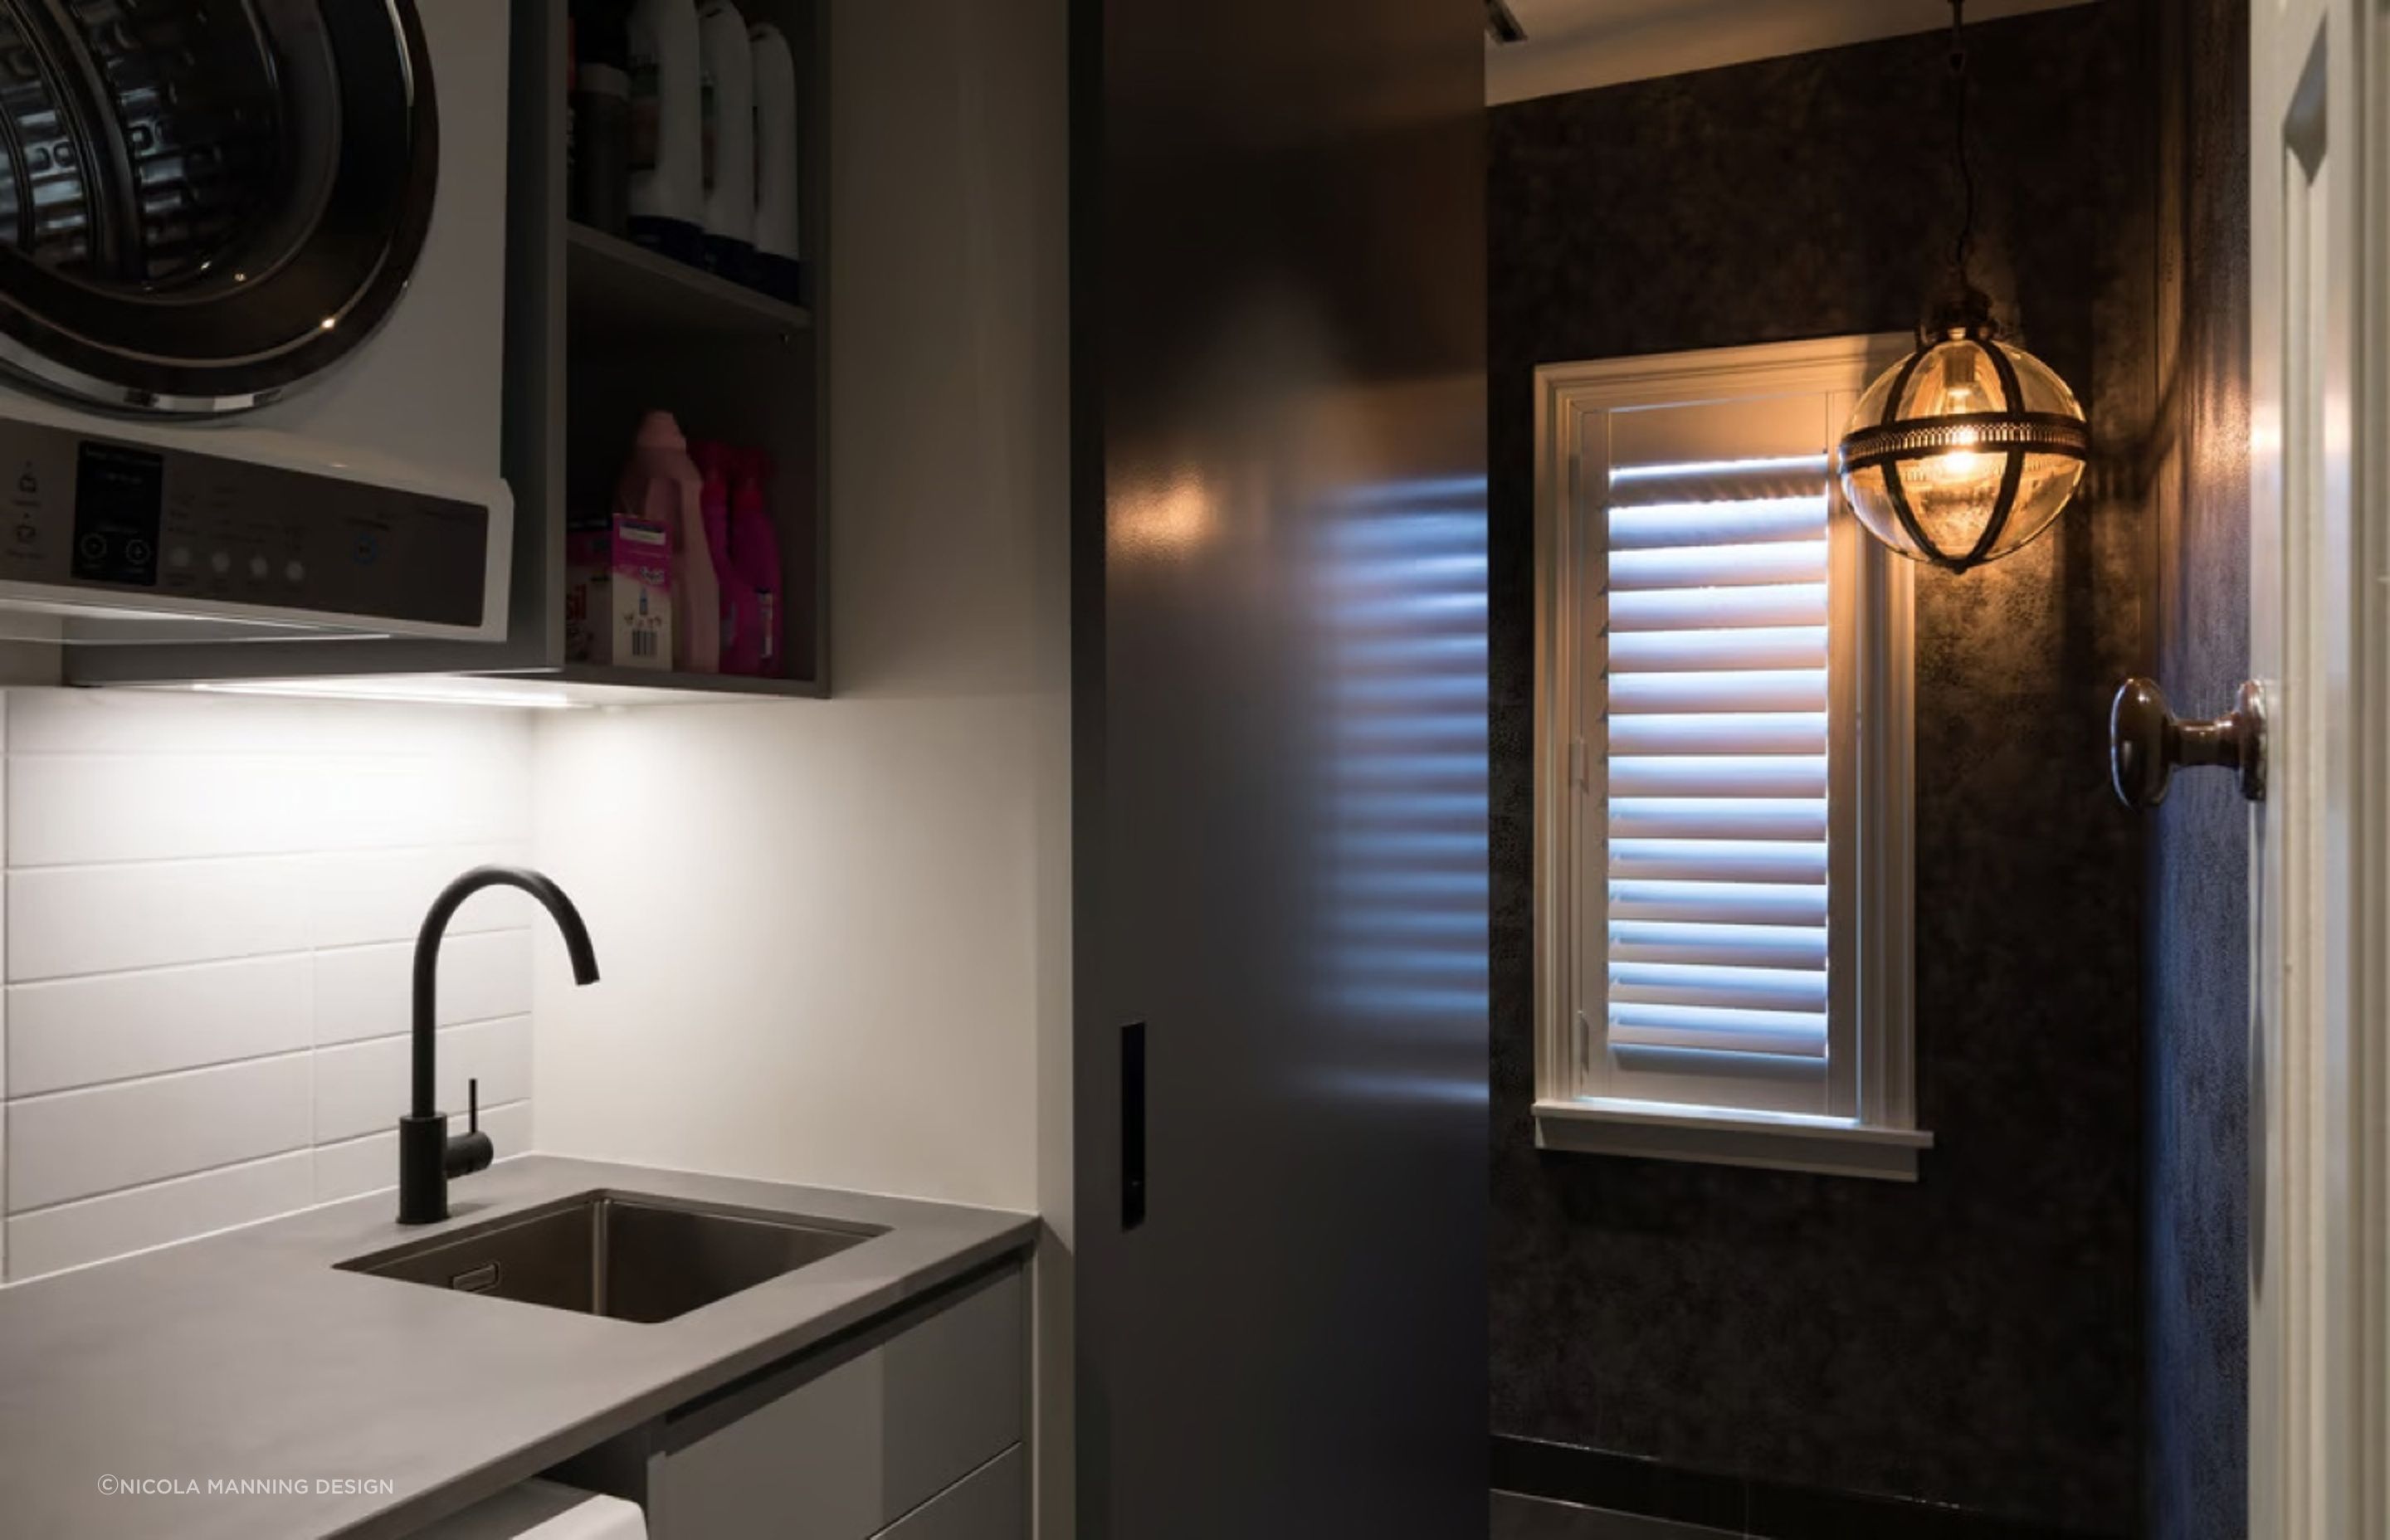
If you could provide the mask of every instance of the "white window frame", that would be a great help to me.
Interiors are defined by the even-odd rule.
[[[1604,627],[1611,414],[1621,410],[1798,394],[1826,396],[1832,424],[1843,422],[1868,383],[1914,347],[1908,334],[1884,334],[1548,366],[1536,370],[1536,1064],[1535,1117],[1539,1149],[1646,1156],[1912,1181],[1931,1135],[1915,1127],[1913,1049],[1913,567],[1868,538],[1836,492],[1830,511],[1829,1113],[1779,1110],[1740,1076],[1719,1103],[1619,1096],[1606,1065],[1607,905],[1605,685],[1596,648]]]

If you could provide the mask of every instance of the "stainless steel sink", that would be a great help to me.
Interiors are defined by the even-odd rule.
[[[640,1323],[662,1322],[845,1251],[885,1230],[836,1226],[628,1193],[602,1191],[582,1194],[479,1226],[339,1263],[340,1269]]]

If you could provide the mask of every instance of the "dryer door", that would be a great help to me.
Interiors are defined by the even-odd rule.
[[[415,0],[0,0],[0,366],[50,391],[87,404],[148,415],[194,416],[259,405],[331,367],[370,335],[403,293],[431,220],[440,157],[433,80]]]

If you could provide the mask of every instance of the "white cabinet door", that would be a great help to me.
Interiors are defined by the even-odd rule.
[[[1028,1513],[1027,1464],[1022,1447],[1016,1446],[884,1532],[879,1540],[1026,1540]]]
[[[945,1309],[861,1354],[825,1353],[822,1365],[800,1364],[760,1391],[673,1419],[649,1469],[649,1521],[656,1540],[868,1540],[1022,1442],[1025,1418],[1025,1315],[1022,1275],[1015,1270],[983,1284]]]

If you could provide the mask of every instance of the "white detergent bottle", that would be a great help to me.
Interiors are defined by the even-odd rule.
[[[700,32],[694,0],[636,0],[626,23],[631,80],[628,209],[633,239],[678,260],[697,264],[704,256],[704,198]]]
[[[800,130],[797,78],[792,52],[784,35],[774,26],[759,24],[751,30],[754,88],[755,198],[754,238],[758,287],[792,304],[804,302],[800,258]]]
[[[730,0],[705,0],[700,14],[703,107],[706,266],[742,284],[752,280],[755,203],[754,82],[748,26]]]

